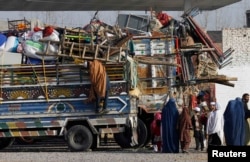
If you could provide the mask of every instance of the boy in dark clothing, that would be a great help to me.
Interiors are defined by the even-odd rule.
[[[195,141],[196,147],[196,148],[194,149],[199,150],[199,148],[200,148],[202,152],[204,148],[204,133],[203,126],[201,122],[200,109],[199,107],[195,107],[194,112],[194,114],[191,119],[193,128]]]

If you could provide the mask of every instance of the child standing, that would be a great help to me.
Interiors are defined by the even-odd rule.
[[[162,145],[161,134],[161,113],[159,112],[155,114],[153,122],[151,124],[151,129],[152,143],[154,147],[154,151],[157,152],[161,152]]]
[[[200,147],[201,151],[203,151],[204,147],[204,133],[203,126],[201,122],[200,115],[200,109],[199,107],[195,107],[194,110],[194,114],[191,119],[192,120],[192,124],[194,133],[195,142],[196,146],[195,150],[199,150]]]

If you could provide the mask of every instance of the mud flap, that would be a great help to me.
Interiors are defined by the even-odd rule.
[[[137,130],[138,122],[137,117],[133,116],[135,117],[129,117],[129,123],[131,130],[132,134],[131,135],[131,141],[130,145],[133,147],[138,145],[138,134]]]

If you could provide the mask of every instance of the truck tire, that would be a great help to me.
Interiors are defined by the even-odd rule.
[[[87,151],[92,146],[93,140],[93,136],[91,132],[86,126],[80,125],[74,125],[76,126],[72,126],[67,132],[67,142],[68,146],[71,151]]]
[[[12,145],[15,139],[16,138],[0,138],[0,149],[3,149],[8,147]]]
[[[151,141],[151,137],[152,139],[151,134],[150,124],[149,124],[146,122],[144,122],[146,126],[148,134],[147,132],[147,136],[144,146],[147,146]]]
[[[118,133],[114,134],[114,138],[116,142],[120,147],[125,148],[131,148],[132,146],[130,145],[131,141],[131,133],[132,135],[130,128],[125,128],[125,132],[121,133]],[[137,147],[135,148],[143,147],[145,144],[147,140],[148,134],[147,128],[143,121],[139,119],[138,120],[138,126],[137,130],[138,134],[138,145],[134,147]]]

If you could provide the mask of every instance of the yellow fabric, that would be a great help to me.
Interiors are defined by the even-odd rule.
[[[90,75],[91,87],[89,96],[87,100],[87,102],[91,102],[95,100],[96,99],[95,94],[96,93],[98,97],[103,98],[105,97],[106,87],[106,69],[100,61],[96,60],[89,62],[89,67]]]
[[[245,141],[246,145],[248,145],[249,147],[250,143],[250,118],[249,118],[244,122],[246,122],[245,125]]]
[[[76,64],[80,64],[84,63],[84,60],[78,59],[79,58],[74,58],[74,63]]]

